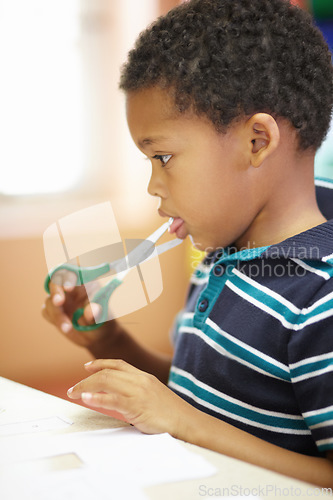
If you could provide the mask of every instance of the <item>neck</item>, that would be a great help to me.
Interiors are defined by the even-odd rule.
[[[266,182],[267,190],[266,202],[262,206],[251,224],[246,231],[236,242],[237,248],[267,246],[278,243],[286,239],[325,222],[326,220],[321,213],[317,205],[314,181],[314,153],[301,156],[290,164],[281,166],[276,163],[272,170],[279,173],[274,178],[270,178],[270,182]]]

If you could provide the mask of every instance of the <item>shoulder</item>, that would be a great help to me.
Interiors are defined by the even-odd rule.
[[[273,267],[282,265],[286,266],[286,270],[281,279],[277,280],[272,280],[278,288],[286,288],[292,295],[299,306],[306,307],[313,298],[324,293],[328,293],[333,290],[333,219],[294,236],[278,244],[272,246],[262,255],[270,261]]]
[[[307,231],[299,234],[265,250],[257,258],[238,262],[229,277],[219,301],[225,303],[218,310],[221,317],[235,311],[235,319],[239,327],[241,317],[246,319],[248,328],[250,323],[264,321],[266,326],[269,320],[272,331],[278,332],[299,331],[310,325],[320,328],[324,319],[326,327],[332,323],[333,315],[333,219]],[[217,308],[211,312],[217,315]]]

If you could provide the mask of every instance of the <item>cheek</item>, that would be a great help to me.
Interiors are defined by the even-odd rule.
[[[201,181],[196,182],[191,179],[187,182],[182,184],[177,184],[170,194],[174,204],[176,205],[179,212],[189,223],[200,218],[204,208],[207,204],[208,200],[205,195],[201,187]]]
[[[203,224],[216,224],[218,218],[224,218],[227,212],[236,200],[240,180],[238,175],[239,171],[233,164],[233,158],[228,156],[224,151],[224,160],[221,159],[222,154],[219,150],[214,154],[209,154],[206,150],[204,155],[196,155],[192,158],[179,158],[179,168],[169,172],[168,177],[168,190],[169,194],[172,199],[175,209],[187,219],[189,223],[196,219],[197,224],[202,219]]]

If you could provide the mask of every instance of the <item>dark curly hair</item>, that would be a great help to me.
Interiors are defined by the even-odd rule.
[[[129,52],[127,61],[122,68],[120,83],[120,88],[126,92],[138,90],[156,85],[170,89],[174,98],[176,109],[182,113],[190,110],[208,117],[219,132],[224,132],[232,121],[242,116],[263,112],[288,119],[297,130],[301,149],[317,149],[323,141],[330,124],[333,95],[333,71],[330,51],[321,33],[314,25],[310,15],[286,0],[191,0],[178,6],[159,18],[140,35],[134,48]]]

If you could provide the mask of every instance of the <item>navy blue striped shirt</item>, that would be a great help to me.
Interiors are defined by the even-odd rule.
[[[227,248],[207,256],[194,272],[185,308],[177,317],[174,335],[175,351],[168,383],[169,387],[194,406],[262,439],[290,450],[313,456],[321,456],[328,450],[333,449],[333,220],[272,246],[236,251]]]

